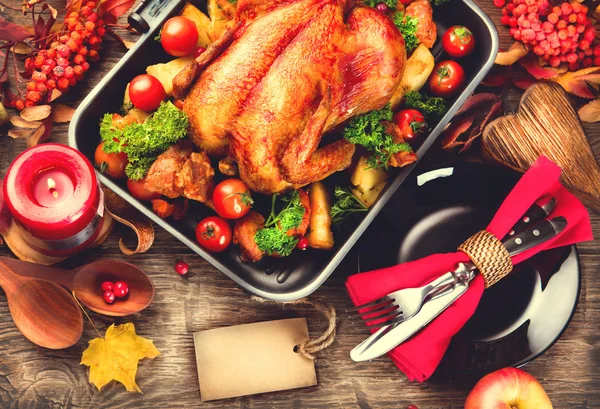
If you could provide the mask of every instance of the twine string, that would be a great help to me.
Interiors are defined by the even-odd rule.
[[[307,298],[291,301],[285,301],[281,302],[268,300],[257,296],[251,296],[253,300],[261,303],[270,304],[295,305],[307,305],[312,307],[324,315],[328,322],[328,326],[321,336],[315,339],[310,339],[296,346],[295,350],[305,357],[312,360],[316,360],[316,353],[323,350],[328,347],[334,342],[336,334],[336,313],[335,309],[332,305],[313,300]]]

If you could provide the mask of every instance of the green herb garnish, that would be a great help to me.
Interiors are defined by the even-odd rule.
[[[426,116],[430,116],[441,117],[447,112],[448,106],[445,99],[437,97],[428,97],[423,95],[417,91],[409,91],[404,97],[404,102],[407,108],[413,108],[418,110]]]
[[[393,21],[402,35],[405,42],[405,46],[407,53],[411,52],[418,46],[420,42],[416,35],[418,27],[419,19],[415,17],[405,15],[404,11],[393,14]]]
[[[112,114],[105,114],[100,124],[100,134],[104,144],[104,152],[109,153],[118,153],[123,152],[127,154],[129,162],[126,168],[126,174],[130,179],[137,180],[144,178],[148,170],[157,157],[169,147],[186,136],[189,123],[187,116],[184,112],[178,109],[170,102],[162,102],[158,109],[142,124],[134,123],[127,125],[122,129],[115,127],[112,122]]]
[[[398,1],[399,0],[364,0],[364,4],[371,7],[376,7],[378,4],[382,3],[389,7],[391,9],[396,9]]]
[[[352,118],[344,130],[344,138],[350,142],[364,147],[373,154],[366,160],[370,168],[387,167],[390,157],[394,154],[403,151],[412,151],[411,147],[406,143],[397,143],[393,141],[393,137],[386,133],[383,121],[392,121],[393,114],[389,105],[384,108],[361,115]]]
[[[280,199],[285,204],[282,210],[277,213],[276,208],[277,194],[273,195],[272,202],[271,211],[264,228],[259,229],[256,233],[254,239],[258,247],[268,255],[277,254],[284,257],[289,255],[296,246],[299,239],[286,233],[290,230],[297,229],[300,225],[305,214],[305,210],[300,201],[298,191],[295,190]]]
[[[349,188],[343,188],[337,185],[334,189],[334,195],[336,199],[335,203],[332,206],[330,212],[332,219],[332,223],[337,226],[341,225],[346,221],[348,217],[360,212],[366,212],[368,210],[361,201],[352,194]]]
[[[431,4],[434,6],[438,6],[449,2],[449,0],[431,0]]]

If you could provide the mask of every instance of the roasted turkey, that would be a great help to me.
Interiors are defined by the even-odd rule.
[[[238,0],[236,16],[232,29],[180,73],[173,81],[174,93],[177,98],[185,98],[184,109],[190,120],[190,139],[203,151],[210,155],[227,156],[237,162],[240,176],[252,190],[264,193],[274,193],[303,186],[350,166],[355,147],[343,139],[322,143],[322,135],[350,118],[385,106],[400,83],[406,62],[406,53],[403,38],[391,20],[379,11],[350,0]]]

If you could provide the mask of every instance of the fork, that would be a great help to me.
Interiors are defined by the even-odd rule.
[[[407,320],[419,312],[425,302],[443,295],[450,291],[460,278],[459,273],[455,271],[444,274],[433,281],[423,286],[415,288],[406,288],[393,292],[371,302],[346,310],[358,314],[365,322],[367,326],[377,327],[396,324]],[[553,211],[556,205],[556,199],[551,196],[544,196],[539,199],[530,207],[522,218],[513,227],[508,235],[504,237],[503,242],[513,237],[515,233],[522,231],[528,226],[543,220]]]

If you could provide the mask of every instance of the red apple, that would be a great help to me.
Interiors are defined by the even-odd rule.
[[[486,375],[478,382],[470,393],[465,403],[464,409],[553,409],[552,403],[541,385],[536,378],[525,372],[519,369],[513,368],[505,368]]]

